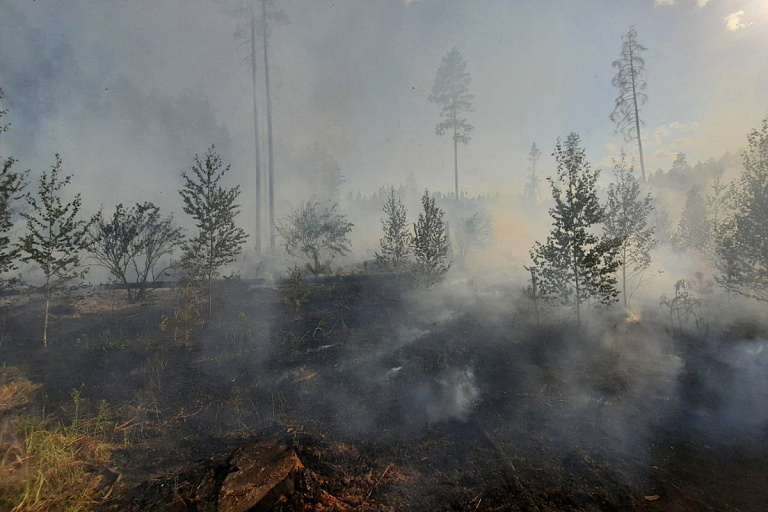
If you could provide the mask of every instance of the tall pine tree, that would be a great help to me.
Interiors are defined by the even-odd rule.
[[[452,135],[454,154],[455,182],[455,199],[459,201],[458,158],[458,143],[468,144],[470,140],[469,132],[474,128],[468,123],[464,115],[472,110],[471,103],[474,97],[469,93],[470,75],[466,70],[467,62],[458,49],[454,48],[446,54],[435,76],[429,101],[436,103],[441,109],[440,116],[442,120],[436,125],[436,132],[440,137],[447,132]]]

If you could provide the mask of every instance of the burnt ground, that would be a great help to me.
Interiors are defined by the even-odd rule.
[[[299,310],[286,304],[287,289],[248,286],[234,281],[216,292],[214,319],[203,326],[173,318],[175,310],[193,311],[178,292],[157,292],[149,304],[129,307],[116,292],[92,292],[80,306],[57,310],[49,349],[39,348],[39,310],[35,301],[17,307],[5,322],[12,336],[0,346],[0,363],[19,367],[29,379],[42,385],[34,405],[66,418],[72,415],[70,392],[78,388],[92,406],[107,399],[126,443],[113,452],[109,470],[121,476],[105,501],[93,505],[98,510],[216,510],[216,491],[229,470],[230,454],[242,445],[274,439],[294,449],[306,467],[299,491],[276,507],[280,510],[537,510],[760,511],[768,509],[768,430],[765,331],[760,325],[724,325],[708,327],[706,337],[693,327],[674,337],[668,332],[669,319],[651,309],[635,324],[602,313],[603,326],[578,329],[552,317],[538,327],[515,293],[484,293],[462,283],[429,292],[402,292],[397,285],[365,280],[310,286]]]

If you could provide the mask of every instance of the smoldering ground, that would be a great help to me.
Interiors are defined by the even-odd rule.
[[[203,390],[210,382],[234,383],[256,417],[275,419],[296,425],[313,424],[350,441],[402,442],[418,439],[433,430],[463,425],[479,431],[499,429],[520,444],[558,454],[585,452],[618,462],[651,460],[655,438],[670,431],[681,437],[706,435],[707,443],[747,445],[758,442],[766,424],[764,341],[735,338],[725,317],[717,320],[725,327],[714,337],[699,340],[693,333],[672,337],[663,310],[646,312],[642,323],[625,321],[623,313],[595,312],[589,328],[580,332],[566,323],[537,326],[517,286],[501,294],[461,280],[431,290],[401,293],[392,283],[348,283],[345,290],[317,288],[300,311],[271,313],[272,320],[242,342],[242,353],[203,372],[173,379]],[[202,332],[200,359],[212,358],[223,349],[220,331],[213,335]],[[231,296],[222,302],[245,308],[242,298]],[[221,390],[217,394],[227,396],[232,392]]]

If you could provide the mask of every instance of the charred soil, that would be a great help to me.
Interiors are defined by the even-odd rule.
[[[38,341],[40,313],[34,302],[13,308],[5,324],[12,336],[0,346],[0,359],[6,367],[16,367],[29,385],[24,399],[1,410],[5,459],[24,436],[23,417],[42,414],[68,426],[87,408],[93,415],[101,400],[109,404],[109,458],[90,462],[84,474],[96,479],[88,507],[95,510],[219,510],[223,482],[235,471],[236,452],[269,442],[295,454],[301,462],[292,475],[291,490],[271,506],[273,510],[472,511],[636,510],[661,511],[716,510],[762,511],[768,509],[768,424],[754,403],[765,409],[765,388],[755,389],[742,364],[765,333],[761,326],[751,326],[747,337],[739,326],[722,326],[716,339],[668,335],[664,321],[649,313],[642,322],[606,321],[606,327],[577,330],[553,321],[546,327],[532,326],[530,312],[514,307],[507,298],[464,287],[456,295],[404,290],[396,284],[358,279],[308,286],[300,306],[285,300],[287,289],[229,283],[218,289],[213,318],[205,319],[194,293],[158,291],[146,305],[125,304],[116,291],[94,292],[75,308],[55,315],[51,345],[45,350]],[[16,466],[3,471],[24,471],[25,455]]]

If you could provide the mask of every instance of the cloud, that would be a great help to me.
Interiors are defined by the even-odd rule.
[[[669,6],[678,4],[682,0],[654,0],[655,5],[665,6]],[[701,8],[706,6],[709,2],[709,0],[694,0],[697,6]]]
[[[688,136],[699,130],[700,126],[698,122],[685,123],[677,121],[673,121],[668,124],[655,127],[652,131],[652,135],[647,143],[659,146],[685,141],[685,145],[691,145],[691,141],[696,140]]]
[[[747,27],[752,23],[745,24],[743,21],[744,11],[740,10],[732,13],[723,19],[726,23],[726,29],[730,31],[737,31]]]

